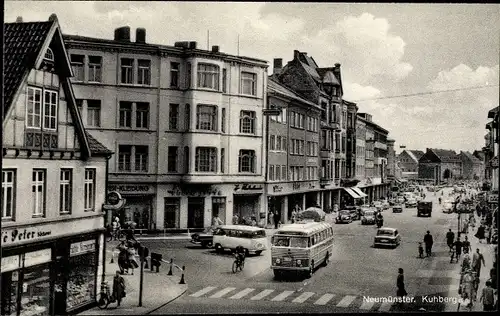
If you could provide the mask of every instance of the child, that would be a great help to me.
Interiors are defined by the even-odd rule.
[[[423,245],[422,247],[422,242],[419,242],[418,245],[419,258],[423,258],[424,250]]]

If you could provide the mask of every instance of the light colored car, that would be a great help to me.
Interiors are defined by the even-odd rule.
[[[338,215],[335,219],[335,223],[337,224],[342,223],[350,223],[354,220],[351,217],[350,211],[348,210],[341,210]]]
[[[382,227],[377,230],[377,234],[374,238],[374,242],[373,247],[380,246],[391,246],[395,247],[399,246],[399,245],[401,241],[401,237],[397,229],[393,228],[386,227]]]
[[[390,204],[387,200],[383,200],[385,201],[382,201],[382,206],[384,210],[390,209]]]
[[[409,198],[408,198],[405,204],[406,208],[415,207],[416,207],[418,203],[416,199],[413,197]]]
[[[374,207],[378,210],[376,211],[381,211],[383,210],[383,206],[381,201],[375,201],[372,203],[373,207]]]
[[[445,200],[442,204],[443,209],[443,213],[453,213],[453,200]]]
[[[259,227],[242,225],[222,225],[216,229],[213,235],[213,242],[216,252],[220,253],[227,249],[234,251],[237,246],[242,246],[245,250],[246,254],[253,252],[257,255],[259,255],[268,248],[268,242],[265,230]]]
[[[361,219],[361,224],[364,225],[375,224],[375,211],[371,210],[365,210]]]
[[[403,211],[403,205],[401,204],[397,204],[395,205],[394,205],[392,209],[393,211],[393,213],[402,213]]]

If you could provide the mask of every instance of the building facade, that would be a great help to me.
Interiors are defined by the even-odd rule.
[[[464,151],[460,151],[459,155],[461,160],[461,171],[462,171],[461,175],[462,179],[467,180],[474,180],[478,181],[478,180],[482,181],[484,174],[484,166],[483,162],[474,156],[470,152]]]
[[[217,214],[224,223],[231,223],[234,214],[239,216],[238,222],[265,221],[261,214],[265,214],[264,185],[265,158],[263,137],[265,128],[262,111],[265,107],[265,91],[267,83],[267,66],[266,61],[221,53],[218,46],[213,46],[211,51],[197,49],[197,42],[177,42],[173,47],[146,43],[146,29],[137,28],[135,42],[131,41],[129,27],[123,27],[115,30],[114,40],[109,40],[70,35],[65,36],[75,76],[73,80],[76,96],[81,105],[82,117],[90,133],[117,153],[110,163],[109,174],[110,189],[120,192],[127,200],[125,208],[115,214],[125,221],[131,219],[138,223],[139,228],[150,230],[200,228],[210,226],[212,218]]]
[[[499,146],[500,140],[499,115],[499,107],[495,107],[488,112],[488,119],[492,120],[485,125],[488,132],[485,137],[485,147],[483,147],[483,151],[485,159],[484,163],[485,169],[485,178],[488,182],[487,186],[491,192],[488,198],[490,203],[495,204],[498,208],[498,194],[500,178],[499,177]]]
[[[270,76],[268,83],[268,106],[272,109],[278,109],[282,112],[276,116],[269,116],[267,148],[267,156],[268,167],[266,179],[266,194],[268,198],[268,212],[279,213],[282,223],[288,222],[291,217],[293,209],[302,209],[323,204],[319,182],[319,127],[321,108],[317,105],[304,99],[289,89],[280,84]]]
[[[357,119],[356,122],[356,178],[361,181],[366,178],[366,138],[366,124],[363,119]]]
[[[395,144],[395,140],[391,139],[387,139],[387,167],[386,171],[388,180],[392,180],[396,179],[396,158],[394,146]]]
[[[420,181],[426,181],[432,183],[439,184],[459,178],[462,173],[460,156],[456,154],[456,152],[452,150],[448,150],[427,148],[427,149],[423,156],[419,159],[418,168],[418,177]]]
[[[2,212],[1,315],[64,315],[77,313],[94,305],[99,288],[105,274],[104,219],[102,207],[105,201],[107,165],[112,152],[87,134],[78,112],[70,80],[72,72],[56,15],[52,15],[48,22],[33,22],[23,23],[19,17],[18,22],[4,24],[4,36],[5,42],[4,95],[2,189]]]
[[[418,179],[418,164],[419,160],[424,154],[424,152],[419,150],[405,150],[400,153],[398,157],[403,179],[414,180]]]

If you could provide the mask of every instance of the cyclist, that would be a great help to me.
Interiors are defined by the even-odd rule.
[[[238,263],[241,267],[242,262],[243,264],[245,260],[245,251],[243,247],[241,246],[237,246],[235,249],[235,256]]]

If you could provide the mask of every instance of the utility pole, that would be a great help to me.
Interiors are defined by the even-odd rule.
[[[139,247],[142,247],[142,250],[140,254],[140,278],[139,297],[139,302],[138,306],[141,307],[142,307],[143,288],[144,270],[144,252],[146,248],[142,246]]]

